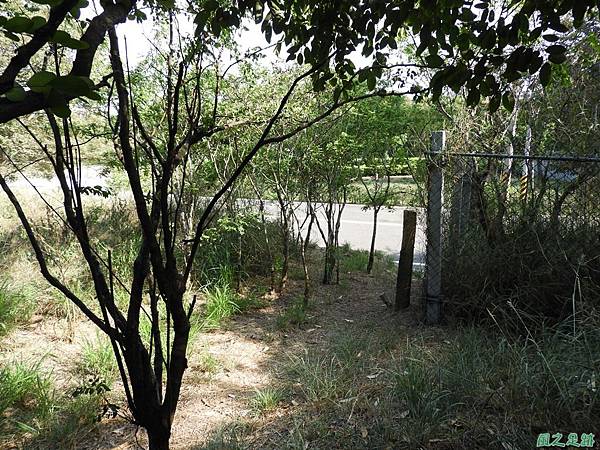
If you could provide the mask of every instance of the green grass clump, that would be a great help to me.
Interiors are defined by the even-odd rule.
[[[87,340],[83,343],[81,355],[76,368],[78,373],[89,377],[98,376],[107,383],[110,384],[115,380],[118,374],[117,366],[112,346],[108,338],[98,335],[95,340]]]
[[[85,434],[93,429],[98,420],[103,400],[101,393],[87,393],[75,396],[70,391],[62,394],[57,391],[51,375],[42,369],[39,363],[15,363],[0,368],[0,447],[19,443],[18,448],[72,448]]]
[[[6,281],[0,280],[0,336],[8,334],[17,324],[27,322],[35,310],[36,306],[33,294],[30,289],[18,289]]]
[[[201,328],[208,329],[213,329],[218,327],[227,319],[235,315],[248,310],[264,306],[263,300],[254,295],[240,295],[227,284],[218,284],[203,291],[206,302],[204,308],[204,312],[202,315]]]
[[[222,365],[218,358],[213,355],[207,351],[204,351],[199,358],[199,365],[198,369],[209,379],[214,377],[218,373],[222,366]]]
[[[277,316],[276,321],[276,327],[281,330],[285,330],[291,326],[298,326],[302,325],[306,323],[308,319],[306,310],[303,305],[302,299],[296,299],[293,303]]]
[[[510,340],[474,328],[463,330],[439,353],[425,353],[415,344],[398,362],[398,366],[394,373],[394,393],[406,415],[402,432],[404,439],[414,447],[423,446],[432,439],[441,439],[463,445],[458,448],[480,448],[485,442],[492,448],[505,448],[518,442],[527,443],[535,442],[533,429],[568,429],[579,430],[592,429],[600,420],[600,392],[594,387],[600,373],[597,363],[600,359],[599,343],[600,335],[596,330],[583,331],[576,335],[566,335],[556,330],[535,338]],[[463,429],[469,430],[466,444]],[[461,428],[450,426],[459,423]]]
[[[205,291],[206,304],[203,325],[206,328],[216,328],[226,319],[241,311],[239,296],[227,285],[219,286],[217,285]]]
[[[335,355],[320,355],[313,352],[307,352],[303,355],[299,356],[296,355],[290,356],[290,360],[287,365],[287,369],[291,376],[297,383],[304,398],[309,401],[317,402],[328,401],[332,402],[340,398],[344,398],[348,391],[348,387],[349,375],[344,364],[341,363]]]
[[[346,244],[339,249],[341,257],[340,262],[340,267],[343,272],[350,272],[365,271],[368,263],[368,258],[369,254],[368,251],[360,250],[353,250]]]
[[[54,394],[50,377],[41,370],[39,363],[34,364],[16,363],[0,368],[0,429],[7,425],[7,421],[18,425],[22,421],[26,422],[32,417],[47,417],[51,412]],[[11,414],[5,414],[10,410]]]
[[[281,401],[283,396],[281,390],[280,390],[274,388],[268,387],[263,389],[257,389],[254,395],[250,401],[250,405],[255,412],[259,413],[264,413],[273,410],[278,406]]]

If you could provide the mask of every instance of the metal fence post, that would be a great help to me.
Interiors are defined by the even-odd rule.
[[[427,324],[438,324],[441,320],[441,279],[442,257],[442,217],[443,195],[443,174],[441,166],[441,157],[445,147],[445,131],[432,132],[431,139],[431,160],[428,167],[428,194],[426,243],[426,306],[425,319]]]

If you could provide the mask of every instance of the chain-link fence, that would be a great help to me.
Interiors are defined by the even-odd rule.
[[[428,320],[433,323],[440,319],[437,311],[442,302],[456,314],[474,318],[498,314],[513,308],[530,317],[549,319],[562,319],[600,304],[600,159],[583,157],[505,155],[474,153],[443,153],[443,141],[433,135],[433,150],[430,154],[426,286]]]

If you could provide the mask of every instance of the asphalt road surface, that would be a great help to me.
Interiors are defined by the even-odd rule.
[[[363,205],[347,204],[343,210],[339,235],[340,244],[348,243],[352,249],[370,250],[373,225],[373,210],[364,210]],[[403,207],[397,207],[392,210],[384,209],[379,211],[375,249],[392,256],[397,262],[401,246],[403,224]],[[424,209],[417,209],[417,229],[415,240],[414,266],[418,268],[423,266],[425,258],[425,244]],[[265,209],[269,216],[275,218],[279,216],[279,208],[276,202],[266,202]],[[325,245],[317,227],[314,224],[311,233],[311,240],[321,247]],[[317,216],[322,229],[326,231],[327,222],[321,205],[317,205]],[[297,217],[302,221],[306,213],[306,204],[295,204]]]

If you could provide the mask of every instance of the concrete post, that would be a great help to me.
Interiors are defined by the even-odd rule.
[[[441,159],[445,146],[445,131],[432,132],[431,139],[431,160],[428,167],[428,190],[426,262],[426,308],[425,319],[428,324],[439,324],[442,318],[441,297],[442,241],[442,218],[443,196],[443,174],[441,166]]]

